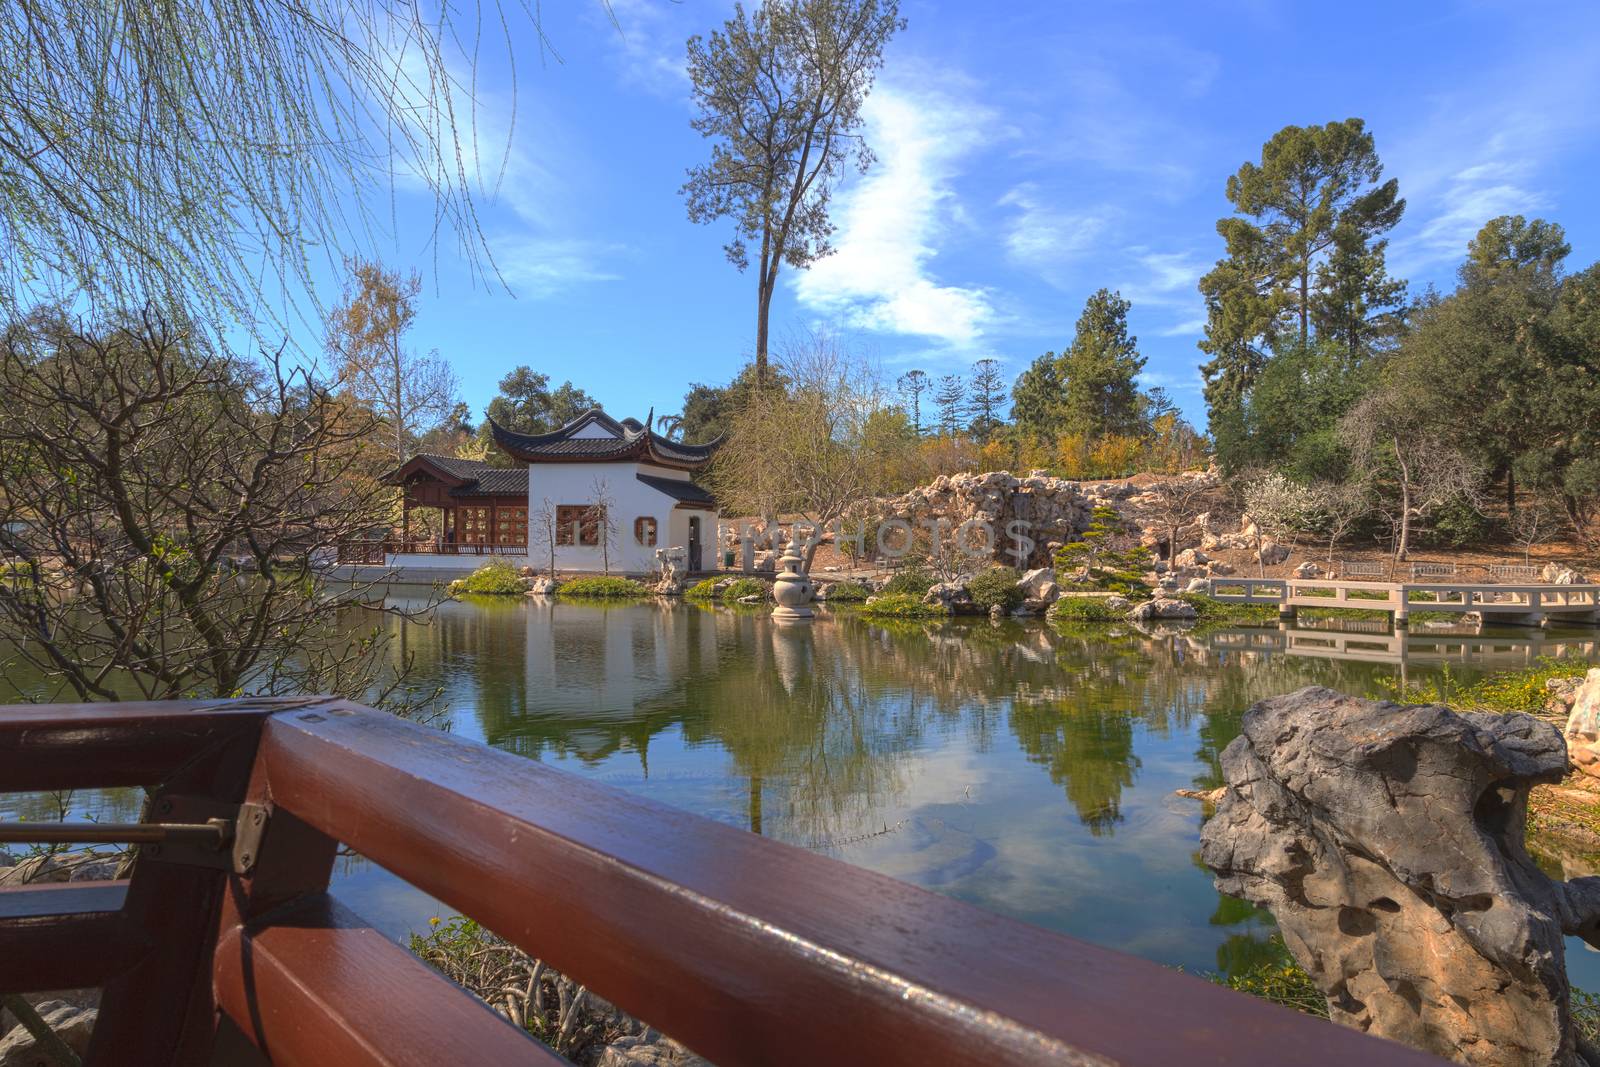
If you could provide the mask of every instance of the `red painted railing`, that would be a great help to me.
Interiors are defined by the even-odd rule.
[[[151,816],[172,823],[245,804],[230,858],[141,852],[129,882],[64,884],[0,891],[0,993],[105,986],[89,1064],[210,1063],[215,1049],[248,1040],[276,1064],[549,1064],[563,1061],[339,905],[327,892],[337,846],[345,844],[719,1064],[1186,1064],[1420,1065],[1439,1061],[1121,954],[1051,933],[807,852],[335,699],[0,707],[0,791],[141,785],[149,788]]]

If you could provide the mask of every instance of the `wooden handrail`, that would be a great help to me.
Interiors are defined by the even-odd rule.
[[[266,805],[271,812],[254,866],[242,874],[140,855],[118,911],[111,896],[0,890],[0,950],[15,987],[61,987],[64,977],[97,977],[106,984],[90,1064],[202,1062],[211,1049],[219,1016],[278,1063],[553,1063],[552,1055],[326,897],[337,845],[344,843],[725,1067],[747,1064],[1043,1063],[1139,1065],[1269,1063],[1407,1065],[1441,1062],[1121,954],[980,910],[958,901],[340,700],[0,709],[0,786],[25,770],[36,728],[50,757],[25,780],[49,789],[138,781],[153,788],[155,808],[176,794]],[[92,960],[84,923],[115,932],[121,949]],[[45,965],[51,943],[57,957],[83,960],[76,970]],[[65,760],[76,723],[77,771]]]

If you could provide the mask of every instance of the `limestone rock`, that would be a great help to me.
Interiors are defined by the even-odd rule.
[[[1197,612],[1193,605],[1181,600],[1158,597],[1140,604],[1132,609],[1129,616],[1133,621],[1144,622],[1158,619],[1171,620],[1193,619],[1197,617]]]
[[[1052,603],[1059,593],[1053,568],[1042,567],[1027,571],[1017,583],[1026,598],[1041,599]]]
[[[1549,563],[1541,570],[1540,579],[1543,583],[1566,585],[1584,583],[1586,580],[1584,576],[1570,567],[1554,563]]]
[[[1003,620],[1005,616],[1005,609],[1002,604],[996,603],[991,606],[988,612],[988,616],[992,622],[998,622]]]
[[[604,1048],[595,1062],[595,1067],[710,1067],[709,1062],[691,1052],[682,1045],[653,1031],[641,1034],[625,1036],[617,1039]]]
[[[923,599],[924,604],[940,605],[953,612],[970,611],[973,606],[970,594],[965,584],[958,582],[943,582],[933,585]]]
[[[1600,941],[1600,877],[1553,883],[1529,858],[1523,844],[1528,792],[1534,784],[1558,781],[1566,769],[1566,753],[1557,728],[1526,715],[1457,714],[1442,706],[1407,706],[1363,700],[1315,687],[1258,703],[1243,716],[1241,733],[1220,759],[1228,792],[1202,832],[1202,860],[1215,871],[1217,889],[1270,909],[1292,953],[1326,995],[1335,1021],[1461,1062],[1486,1067],[1597,1067],[1580,1056],[1570,1015],[1563,933]]]
[[[1546,684],[1547,697],[1545,707],[1548,712],[1565,717],[1569,714],[1574,704],[1579,690],[1585,682],[1585,676],[1577,675],[1547,679]],[[4,866],[4,861],[0,858],[0,866]]]
[[[68,878],[68,882],[103,881],[114,880],[117,876],[120,864],[116,861],[109,859],[101,859],[87,862],[73,868]]]
[[[1190,580],[1185,589],[1186,594],[1208,594],[1210,587],[1208,580],[1204,578],[1197,577]]]
[[[1132,609],[1132,602],[1119,594],[1113,594],[1105,598],[1104,603],[1108,610],[1115,612],[1126,612]]]
[[[1209,562],[1210,558],[1204,551],[1191,548],[1178,553],[1173,562],[1176,567],[1187,569],[1202,566]]]
[[[64,1043],[81,1057],[86,1054],[90,1037],[97,1015],[97,1009],[87,1009],[59,1001],[47,1000],[34,1005],[41,1018]],[[33,1036],[22,1025],[14,1025],[0,1042],[0,1067],[52,1067],[53,1062],[39,1047]]]
[[[1262,543],[1258,552],[1258,557],[1264,566],[1274,566],[1287,560],[1291,554],[1289,548],[1275,541],[1267,540]]]
[[[1314,561],[1305,561],[1296,567],[1294,571],[1294,577],[1301,579],[1312,579],[1321,577],[1322,572],[1320,567]]]
[[[558,590],[558,582],[551,576],[541,576],[534,579],[528,590],[529,595],[540,596],[547,596],[552,595]]]
[[[1582,684],[1574,690],[1570,713],[1564,732],[1569,763],[1573,768],[1593,777],[1600,777],[1600,667],[1589,670]]]

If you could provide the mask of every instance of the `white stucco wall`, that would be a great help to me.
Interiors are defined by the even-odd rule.
[[[609,553],[612,573],[642,574],[656,570],[655,548],[687,543],[671,539],[674,500],[636,480],[644,464],[628,462],[624,463],[536,463],[529,466],[530,552],[535,566],[547,565],[548,550],[531,531],[542,509],[568,505],[587,506],[596,500],[595,481],[604,478],[614,524]],[[604,553],[599,545],[557,545],[555,562],[560,570],[601,572]],[[634,536],[634,519],[645,515],[657,519],[657,546],[640,546]],[[663,476],[661,468],[645,468],[647,474]]]

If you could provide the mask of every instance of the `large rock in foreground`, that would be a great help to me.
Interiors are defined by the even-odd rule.
[[[1540,872],[1523,848],[1528,789],[1563,777],[1568,758],[1558,729],[1526,715],[1457,714],[1442,706],[1403,706],[1357,699],[1317,687],[1258,703],[1243,717],[1242,734],[1222,754],[1226,794],[1202,833],[1202,859],[1215,871],[1218,889],[1271,909],[1291,951],[1328,998],[1333,1020],[1468,1064],[1502,1067],[1600,1067],[1600,1058],[1578,1049],[1570,1014],[1562,934],[1578,934],[1595,943],[1600,877],[1557,883]]]

